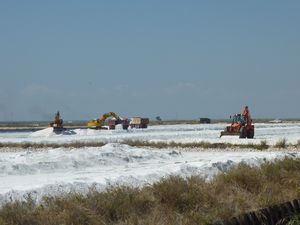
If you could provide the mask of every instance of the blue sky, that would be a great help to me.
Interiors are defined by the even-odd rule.
[[[300,1],[294,1],[162,1],[29,1],[0,1],[0,121],[15,120],[51,120],[56,110],[60,110],[65,120],[88,120],[109,111],[114,111],[123,116],[146,116],[152,118],[158,115],[165,119],[196,119],[200,117],[227,118],[232,113],[243,111],[243,105],[249,105],[253,118],[300,118],[300,89],[300,42]]]

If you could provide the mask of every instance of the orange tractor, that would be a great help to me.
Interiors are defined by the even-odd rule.
[[[235,114],[230,117],[232,119],[232,123],[226,127],[224,131],[222,131],[220,137],[224,136],[225,135],[239,135],[240,138],[253,138],[254,136],[254,124],[253,126],[252,121],[248,108],[248,106],[245,106],[243,114]]]

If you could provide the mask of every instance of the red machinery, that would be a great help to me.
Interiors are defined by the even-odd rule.
[[[235,114],[231,116],[232,122],[231,124],[226,127],[224,131],[221,132],[221,136],[219,137],[226,135],[239,135],[240,138],[253,138],[254,136],[254,125],[252,124],[252,120],[249,111],[248,106],[245,106],[243,113],[244,114]]]

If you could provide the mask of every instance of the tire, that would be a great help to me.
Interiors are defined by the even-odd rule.
[[[240,130],[240,134],[239,138],[246,138],[246,131],[245,127],[242,127]]]
[[[254,136],[254,129],[251,129],[248,131],[247,138],[252,139]]]

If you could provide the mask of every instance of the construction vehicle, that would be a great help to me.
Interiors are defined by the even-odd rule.
[[[63,121],[60,116],[60,112],[58,110],[56,114],[55,113],[55,117],[53,121],[53,122],[50,123],[50,126],[53,127],[53,131],[56,133],[60,133],[66,130],[67,129],[63,127]]]
[[[147,128],[149,123],[149,118],[133,117],[132,119],[131,117],[130,126],[132,128]]]
[[[210,124],[211,123],[211,119],[209,118],[200,118],[199,122],[202,124]]]
[[[121,124],[122,124],[122,128],[125,130],[127,130],[129,126],[129,120],[127,118],[123,119],[115,120],[117,119],[113,118],[109,120],[108,119],[108,123],[109,129],[115,129],[116,125]]]
[[[109,113],[104,113],[101,118],[92,120],[87,123],[87,127],[93,129],[115,129],[115,126],[119,124],[122,124],[123,129],[128,129],[129,125],[129,123],[128,119],[123,119],[113,112],[107,112]],[[108,123],[109,126],[107,127],[104,126],[106,119],[110,118],[108,117],[112,117],[113,118],[109,120]]]
[[[224,131],[222,131],[220,137],[224,136],[225,135],[239,135],[240,138],[253,138],[254,136],[254,125],[252,124],[252,120],[247,106],[246,105],[242,114],[234,114],[231,116],[230,117],[232,120],[231,124],[226,127]]]

